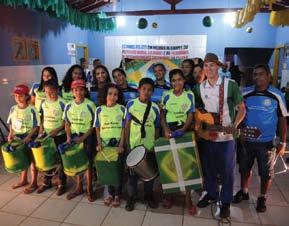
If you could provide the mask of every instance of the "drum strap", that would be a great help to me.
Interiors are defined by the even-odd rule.
[[[145,138],[146,137],[145,124],[147,120],[151,107],[152,103],[153,102],[149,101],[146,108],[143,118],[142,122],[140,122],[138,118],[137,118],[133,115],[131,113],[132,120],[133,120],[137,123],[141,125],[141,138]]]

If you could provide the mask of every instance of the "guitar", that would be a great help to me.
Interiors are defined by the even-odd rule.
[[[217,125],[216,123],[217,119],[215,114],[206,112],[199,109],[196,109],[195,116],[195,129],[196,131],[198,136],[206,140],[215,140],[217,137],[217,132],[222,132],[226,134],[231,134],[235,137],[242,136],[240,137],[247,138],[253,138],[258,139],[261,135],[261,133],[259,129],[255,127],[247,127],[238,129],[232,126],[227,126]]]

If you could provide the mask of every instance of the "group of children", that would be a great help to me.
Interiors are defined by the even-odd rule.
[[[99,64],[94,70],[94,85],[92,90],[98,92],[98,102],[94,103],[89,98],[89,93],[86,87],[86,82],[83,70],[79,65],[73,65],[67,72],[60,87],[59,87],[56,71],[51,67],[43,68],[40,84],[32,87],[30,94],[27,86],[23,85],[16,86],[13,92],[17,104],[11,108],[8,121],[10,125],[10,131],[8,137],[8,143],[20,137],[26,145],[38,136],[48,135],[53,138],[57,146],[63,143],[83,143],[85,152],[89,160],[89,166],[85,173],[86,177],[87,193],[88,200],[92,202],[96,199],[93,189],[92,179],[93,175],[94,159],[96,154],[103,151],[105,147],[110,146],[116,147],[120,157],[124,156],[136,147],[142,145],[146,148],[148,157],[155,158],[154,149],[154,142],[161,134],[167,138],[180,137],[187,131],[191,130],[194,110],[195,112],[194,94],[189,90],[185,88],[187,79],[181,69],[174,69],[169,72],[170,90],[168,90],[169,85],[164,78],[165,67],[159,63],[155,67],[157,81],[147,78],[141,78],[137,89],[130,87],[126,80],[125,72],[119,68],[112,71],[116,84],[111,83],[109,73],[105,66]],[[34,191],[40,193],[52,187],[52,180],[53,170],[46,172],[42,185],[38,186],[37,181],[37,171],[31,152],[31,172],[32,178],[30,184],[24,189],[24,193],[28,194]],[[127,186],[128,198],[125,209],[132,212],[136,201],[138,177],[133,171],[129,169]],[[117,186],[108,186],[108,194],[104,199],[105,205],[119,206],[122,189],[121,180]],[[153,195],[154,180],[144,183],[144,199],[151,208],[156,208],[158,205]],[[66,191],[66,176],[61,165],[58,171],[58,181],[56,195],[63,195]],[[82,175],[77,175],[76,189],[67,195],[67,199],[71,199],[83,193]],[[161,102],[157,103],[151,101],[155,86],[159,87],[163,86],[165,90]],[[17,188],[28,184],[26,169],[21,174],[19,182],[11,187]],[[195,209],[190,196],[189,189],[186,193],[186,202],[189,213],[194,213]],[[172,196],[166,195],[162,198],[164,206],[169,209],[172,205]],[[125,171],[123,166],[120,171]],[[125,172],[119,172],[122,176]]]

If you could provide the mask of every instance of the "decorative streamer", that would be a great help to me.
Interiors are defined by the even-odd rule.
[[[21,7],[28,8],[40,11],[45,11],[50,15],[64,20],[68,22],[73,25],[77,26],[83,29],[87,29],[101,32],[114,30],[116,27],[116,22],[115,18],[108,18],[105,13],[86,13],[80,12],[68,6],[65,0],[44,0],[46,1],[38,0],[0,0],[0,4],[12,7]]]

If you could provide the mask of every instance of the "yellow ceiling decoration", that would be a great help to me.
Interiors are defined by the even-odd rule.
[[[242,27],[253,20],[255,16],[261,9],[267,7],[271,11],[270,15],[270,19],[269,23],[274,26],[282,26],[289,25],[289,9],[284,9],[276,11],[273,11],[273,5],[277,3],[277,0],[248,0],[246,5],[244,9],[238,10],[235,14],[235,19],[233,23],[233,26],[237,28],[241,28]]]

